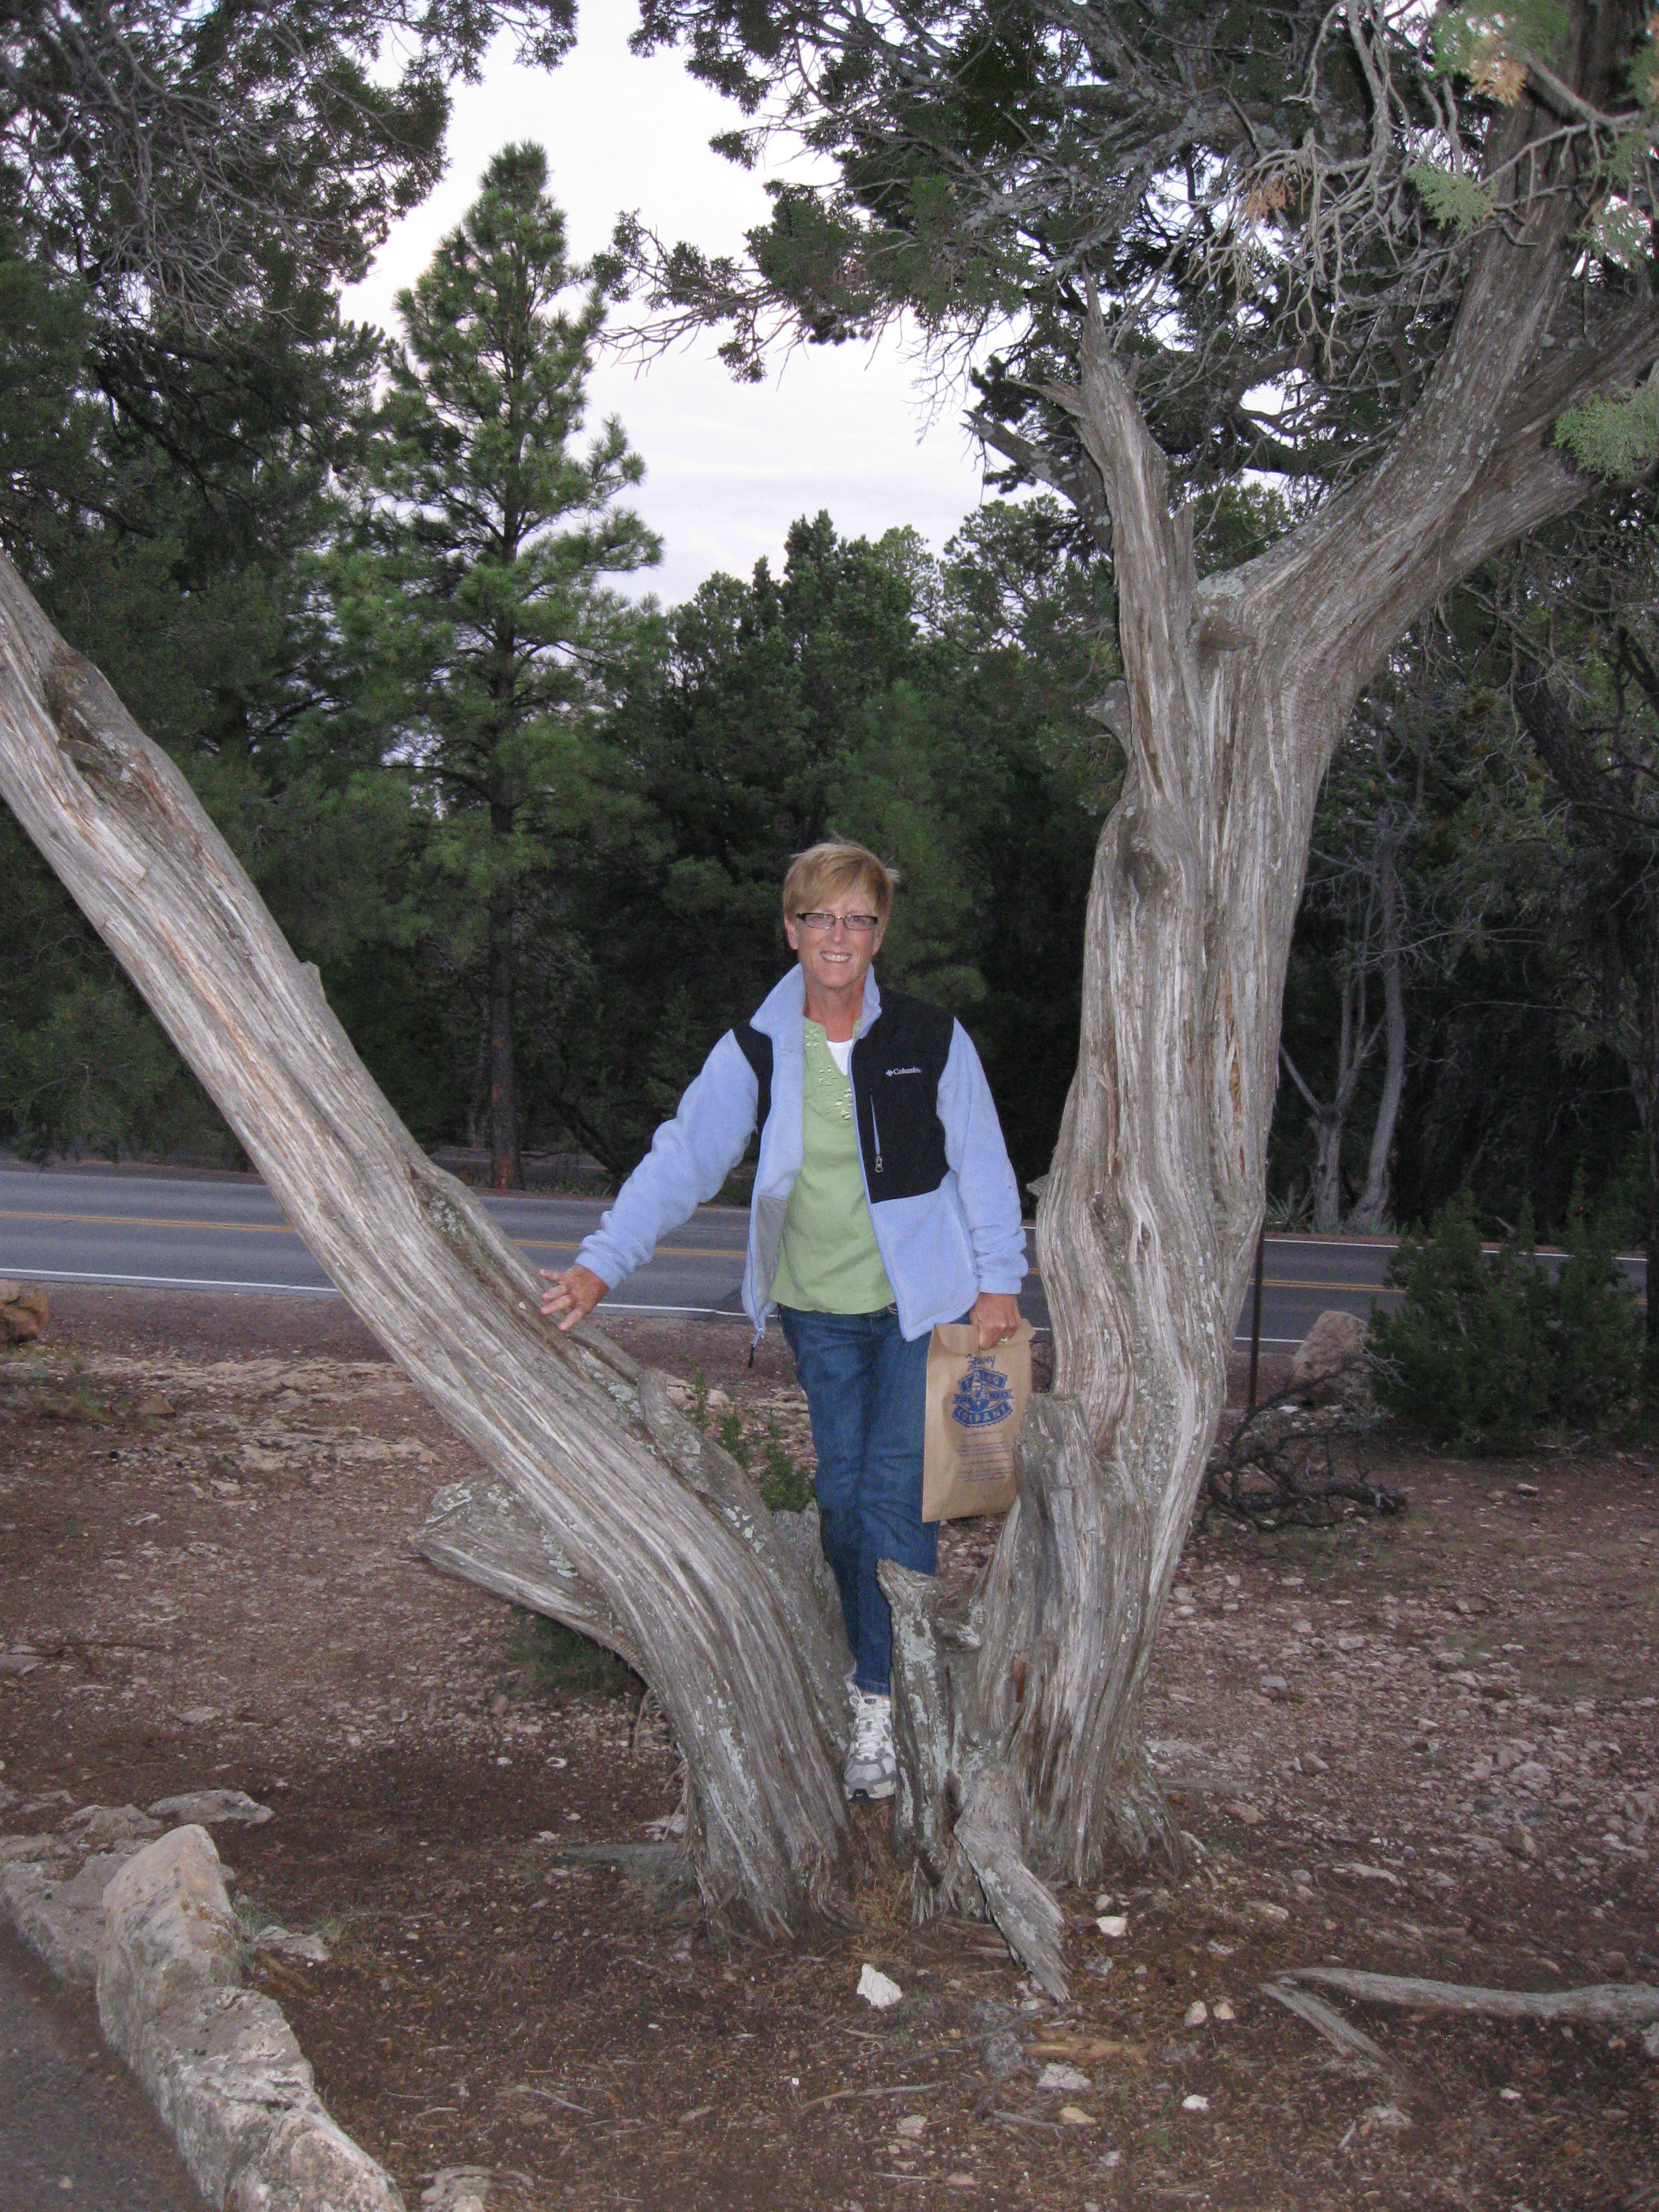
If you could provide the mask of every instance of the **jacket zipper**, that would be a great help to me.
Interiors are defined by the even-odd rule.
[[[876,1116],[873,1091],[871,1096],[871,1112],[872,1142],[874,1152],[874,1170],[879,1176],[883,1171],[883,1164],[878,1124]]]

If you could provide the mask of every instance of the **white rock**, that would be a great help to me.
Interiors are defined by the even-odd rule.
[[[239,1790],[208,1789],[166,1798],[151,1805],[148,1810],[155,1819],[173,1824],[192,1823],[209,1825],[222,1821],[235,1821],[260,1826],[273,1817],[271,1809]]]
[[[1076,2105],[1068,2103],[1060,2108],[1059,2118],[1062,2124],[1073,2126],[1085,2127],[1096,2125],[1095,2117]]]
[[[0,1836],[0,1869],[17,1862],[61,1863],[74,1856],[64,1839],[58,1835],[39,1832]]]
[[[1290,1395],[1315,1405],[1333,1403],[1364,1390],[1368,1329],[1364,1319],[1341,1310],[1327,1310],[1319,1315],[1293,1358],[1288,1389]]]
[[[901,2002],[902,1993],[899,1985],[870,1963],[866,1961],[863,1966],[855,1994],[878,2009],[885,2010]]]
[[[1213,2008],[1213,2019],[1218,2022],[1232,2022],[1236,2017],[1235,2012],[1230,2002],[1224,1999],[1218,2002]]]
[[[1659,2021],[1650,2024],[1643,2031],[1642,2044],[1644,2053],[1650,2059],[1659,2061]]]
[[[1208,2100],[1206,2096],[1194,2093],[1183,2097],[1181,2109],[1189,2112],[1206,2112],[1208,2109]]]
[[[1202,2001],[1194,2001],[1188,2008],[1184,2016],[1183,2026],[1191,2028],[1203,2026],[1208,2018],[1207,2008]]]
[[[927,2124],[926,2117],[921,2114],[908,2114],[900,2118],[896,2124],[896,2136],[909,2141],[919,2141],[925,2133]]]
[[[1107,1937],[1115,1939],[1123,1937],[1127,1934],[1128,1923],[1127,1916],[1123,1914],[1107,1914],[1097,1917],[1096,1924],[1099,1931]]]
[[[105,1850],[147,1841],[160,1834],[161,1823],[131,1804],[121,1807],[95,1805],[84,1807],[71,1815],[64,1824],[65,1832],[95,1849]]]
[[[438,2170],[421,2199],[422,2212],[482,2212],[494,2177],[492,2169],[471,2166]]]
[[[95,1979],[99,1951],[105,1932],[103,1895],[107,1883],[126,1862],[125,1853],[94,1855],[70,1881],[56,1881],[40,1863],[14,1865],[0,1875],[0,1911],[8,1916],[24,1942],[61,1978],[80,1985],[90,1985]]]
[[[1007,2079],[1019,2071],[1023,2063],[1023,2047],[1018,2034],[1012,2030],[1005,2029],[988,2037],[983,2046],[983,2061],[987,2070],[996,2079]]]
[[[99,2015],[106,2037],[131,2067],[160,2111],[203,2195],[231,2212],[403,2212],[402,2196],[389,2176],[334,2124],[315,2094],[311,2069],[276,2003],[239,1985],[242,1945],[214,1845],[204,1828],[192,1824],[171,1832],[128,1859],[104,1893],[106,1930],[96,1973]]]
[[[253,1939],[252,1948],[257,1951],[273,1951],[311,1963],[326,1963],[331,1955],[327,1946],[320,1936],[313,1933],[295,1933],[278,1924],[263,1928]]]
[[[1055,2062],[1045,2065],[1039,2075],[1036,2085],[1041,2091],[1074,2093],[1091,2089],[1093,2086],[1091,2077],[1074,2066],[1064,2063]]]
[[[1362,2116],[1363,2124],[1368,2130],[1379,2128],[1389,2132],[1404,2132],[1413,2125],[1410,2118],[1398,2105],[1389,2104],[1369,2107]]]

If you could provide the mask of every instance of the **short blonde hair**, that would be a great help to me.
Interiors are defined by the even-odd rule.
[[[849,842],[831,840],[820,842],[794,856],[782,888],[782,909],[787,919],[818,908],[822,902],[856,889],[864,891],[880,923],[886,923],[899,874],[866,848]]]

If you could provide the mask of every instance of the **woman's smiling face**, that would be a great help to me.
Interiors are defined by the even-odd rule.
[[[860,985],[885,934],[882,923],[855,929],[848,927],[845,917],[850,913],[868,921],[870,914],[869,895],[855,890],[828,902],[821,912],[831,920],[828,928],[816,919],[809,924],[795,915],[785,917],[786,934],[809,983],[838,996]]]

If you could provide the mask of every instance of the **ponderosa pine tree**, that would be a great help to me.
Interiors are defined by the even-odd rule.
[[[605,316],[603,293],[589,288],[574,311],[562,303],[584,277],[567,257],[564,217],[549,196],[544,152],[526,144],[505,148],[488,167],[480,196],[415,286],[398,296],[404,341],[391,350],[391,386],[370,441],[363,470],[368,501],[356,547],[338,565],[342,627],[362,663],[391,749],[412,757],[437,799],[447,862],[482,911],[493,1181],[500,1190],[521,1185],[514,1040],[519,881],[542,857],[542,841],[589,774],[583,740],[617,696],[639,618],[601,580],[654,562],[659,541],[617,497],[644,474],[617,420],[578,451],[592,348]]]

